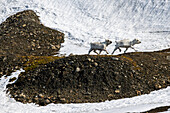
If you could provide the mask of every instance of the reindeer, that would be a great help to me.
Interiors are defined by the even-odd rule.
[[[123,52],[125,53],[128,49],[129,48],[130,48],[134,49],[136,52],[137,50],[136,51],[132,46],[136,45],[134,44],[139,44],[142,42],[137,39],[135,39],[131,41],[127,39],[123,39],[125,40],[117,41],[119,42],[115,41],[116,43],[115,48],[112,53],[113,54],[118,48],[120,52],[121,52],[121,51],[120,47],[125,48],[127,49]]]
[[[112,41],[108,40],[103,41],[105,42],[98,42],[90,43],[90,47],[91,47],[88,53],[89,55],[91,51],[93,51],[97,54],[99,55],[102,51],[104,51],[108,54],[109,54],[106,49],[106,47],[112,43]],[[95,51],[97,50],[101,51],[98,53]]]

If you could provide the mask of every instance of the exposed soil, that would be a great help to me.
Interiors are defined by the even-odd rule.
[[[25,10],[27,11],[20,12],[14,15],[7,18],[4,22],[0,24],[0,55],[10,55],[8,54],[17,55],[25,55],[23,56],[30,55],[39,55],[37,56],[51,55],[56,54],[59,49],[60,49],[61,43],[65,42],[64,41],[64,34],[60,32],[44,26],[45,25],[41,24],[39,19],[35,12],[31,10]]]
[[[155,113],[168,111],[169,108],[170,110],[170,106],[162,106],[164,107],[159,107],[154,109],[148,110],[150,111],[142,112],[143,113]]]
[[[23,65],[27,60],[28,59],[21,58],[14,55],[9,55],[3,56],[5,55],[1,56],[0,54],[0,78],[4,75],[8,76],[13,72],[17,70],[18,70],[23,67]]]
[[[100,102],[108,100],[123,98],[132,97],[138,95],[151,93],[149,92],[163,88],[164,88],[170,85],[170,58],[169,60],[170,53],[166,52],[139,52],[137,53],[129,53],[121,55],[115,56],[111,55],[105,56],[79,55],[62,58],[57,59],[51,62],[44,65],[39,65],[36,67],[26,71],[25,73],[20,74],[18,80],[13,84],[8,86],[11,95],[18,101],[25,103],[29,102],[33,102],[40,105],[45,105],[51,103],[73,103],[96,102]]]

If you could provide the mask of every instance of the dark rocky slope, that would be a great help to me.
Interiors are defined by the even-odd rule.
[[[168,112],[170,108],[170,106],[162,106],[164,107],[160,107],[152,109],[148,111],[142,112],[140,113],[153,113],[164,112]]]
[[[4,22],[0,24],[0,55],[7,55],[11,54],[16,55],[40,55],[38,56],[47,55],[45,56],[56,54],[56,53],[60,48],[62,42],[63,44],[64,40],[64,34],[60,32],[44,26],[45,25],[41,24],[39,19],[35,12],[31,10],[25,10],[27,11],[20,12],[7,18]]]
[[[4,76],[2,75],[7,75],[7,76],[11,74],[11,72],[15,71],[21,68],[22,67],[22,63],[23,63],[20,58],[19,58],[15,56],[11,56],[13,55],[9,56],[0,56],[0,77]]]
[[[35,68],[30,68],[24,73],[20,74],[18,80],[13,84],[8,86],[11,95],[18,101],[25,103],[29,102],[33,102],[41,105],[45,105],[51,103],[70,103],[93,102],[99,102],[109,100],[122,98],[131,97],[138,95],[150,93],[152,91],[164,88],[170,85],[170,58],[169,48],[165,51],[159,52],[147,52],[129,53],[121,55],[115,56],[101,56],[83,55],[71,56],[63,58],[60,58],[46,64],[36,66]]]
[[[63,44],[64,40],[64,34],[60,32],[44,26],[45,25],[41,24],[39,18],[34,11],[30,10],[26,10],[18,13],[7,18],[4,22],[0,24],[0,77],[3,75],[10,75],[11,72],[22,67],[22,64],[27,61],[28,58],[20,57],[23,56],[30,56],[34,55],[43,56],[47,56],[52,55],[57,53],[60,48],[62,42]]]

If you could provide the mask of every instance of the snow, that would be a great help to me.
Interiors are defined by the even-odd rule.
[[[113,41],[112,45],[107,48],[110,53],[114,50],[115,40],[129,39],[132,40],[135,38],[137,38],[143,42],[139,45],[135,45],[135,48],[139,51],[149,51],[165,49],[170,47],[170,11],[170,1],[168,0],[121,0],[67,0],[20,0],[1,0],[0,5],[0,22],[2,22],[9,16],[23,10],[31,9],[37,12],[40,17],[42,23],[47,26],[61,31],[66,34],[66,39],[64,44],[62,44],[62,47],[59,53],[69,55],[70,53],[77,54],[87,54],[89,49],[90,42],[100,41],[104,41],[105,39],[109,39]],[[155,33],[149,33],[157,31],[167,31],[169,32]],[[129,49],[128,52],[134,51]],[[115,54],[119,54],[118,50]],[[150,43],[148,46],[148,42]]]
[[[47,26],[65,33],[65,41],[62,45],[62,47],[60,50],[60,54],[64,54],[69,55],[70,53],[77,54],[87,54],[89,50],[90,46],[90,42],[97,42],[104,41],[106,38],[114,42],[106,48],[110,54],[113,51],[116,39],[117,40],[127,39],[134,40],[132,39],[137,38],[143,43],[135,45],[135,49],[139,51],[154,51],[163,49],[170,48],[170,0],[0,0],[0,24],[8,17],[16,13],[27,9],[31,9],[35,11],[40,17],[41,23]],[[30,112],[39,113],[43,113],[50,112],[48,113],[61,112],[59,113],[68,112],[91,112],[96,113],[133,112],[137,112],[144,111],[161,106],[170,105],[170,101],[168,100],[170,97],[170,87],[157,91],[152,92],[151,94],[139,96],[131,98],[122,99],[110,101],[100,103],[68,104],[51,104],[47,106],[40,107],[32,103],[30,104],[24,104],[17,102],[13,99],[9,98],[9,95],[6,95],[4,91],[9,78],[2,77],[0,81],[0,105],[1,113],[32,113]],[[20,70],[13,74],[17,76],[19,72],[24,70]],[[122,53],[116,50],[115,54],[120,54]],[[132,52],[133,50],[129,48],[128,52]],[[159,33],[156,31],[162,31]],[[103,51],[102,54],[106,54]]]

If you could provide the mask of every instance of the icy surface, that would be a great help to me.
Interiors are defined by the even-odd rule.
[[[142,43],[134,46],[139,51],[152,51],[170,48],[170,0],[0,0],[0,23],[4,21],[8,17],[16,13],[27,9],[31,9],[35,11],[40,17],[41,22],[45,25],[54,29],[62,31],[66,34],[65,40],[59,53],[69,55],[70,53],[77,54],[87,54],[89,49],[89,42],[104,41],[106,38],[111,40],[114,42],[106,48],[110,54],[113,51],[116,40],[128,39],[132,40],[137,37]],[[95,113],[111,113],[136,112],[145,111],[157,107],[170,105],[170,87],[157,91],[152,92],[151,94],[130,98],[116,100],[99,103],[71,104],[51,104],[47,106],[41,107],[34,104],[23,104],[12,99],[8,97],[10,96],[5,94],[6,86],[9,78],[2,77],[0,80],[0,112],[3,113],[69,113],[67,112],[73,113],[77,112],[78,113],[82,112]],[[20,70],[12,74],[17,76],[19,72],[24,70]],[[114,54],[121,54],[118,50]],[[134,51],[129,49],[128,52]],[[101,54],[105,54],[104,52]]]
[[[0,0],[0,22],[4,22],[6,18],[15,13],[23,10],[30,9],[35,10],[40,17],[41,22],[45,25],[63,32],[66,34],[65,42],[59,53],[69,55],[70,53],[77,54],[87,54],[89,49],[89,43],[91,42],[102,41],[106,39],[110,39],[114,42],[107,48],[110,53],[114,50],[115,40],[129,39],[132,40],[135,38],[137,38],[143,42],[139,45],[135,45],[135,48],[140,51],[151,51],[163,49],[170,47],[170,0]],[[119,50],[114,53],[119,55]],[[127,51],[130,52],[134,50],[130,49]],[[159,33],[156,31],[160,31]]]

